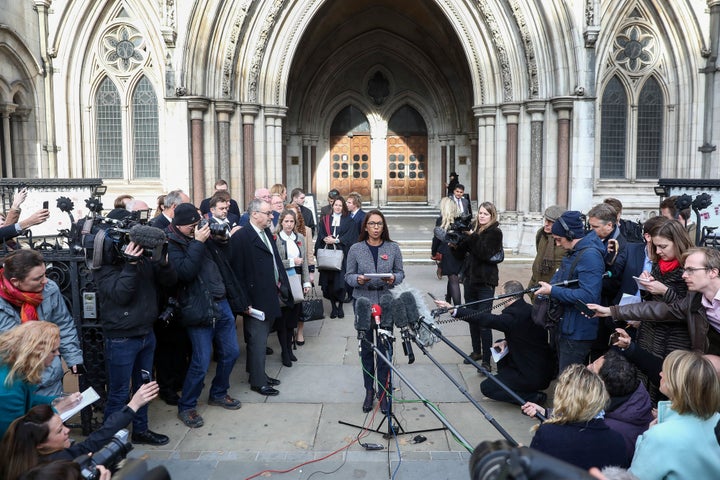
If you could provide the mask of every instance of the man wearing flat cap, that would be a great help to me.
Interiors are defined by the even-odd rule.
[[[566,252],[565,249],[555,243],[551,230],[553,225],[561,215],[565,212],[565,208],[558,205],[554,205],[547,208],[544,213],[544,225],[536,233],[536,256],[532,266],[532,276],[528,286],[529,288],[538,285],[539,281],[549,282],[553,275],[557,271]]]
[[[202,392],[214,346],[217,359],[217,368],[209,392],[208,405],[234,410],[241,408],[241,402],[228,394],[230,374],[239,355],[239,348],[234,316],[248,308],[247,297],[235,278],[225,254],[221,249],[230,247],[217,244],[211,239],[209,224],[199,225],[201,217],[194,204],[184,203],[176,207],[168,237],[168,250],[169,260],[178,274],[178,298],[180,322],[187,329],[192,345],[192,357],[178,404],[178,417],[189,428],[203,427],[204,422],[197,410],[197,402]]]
[[[551,283],[555,284],[568,280],[579,280],[576,284],[565,286],[555,286],[543,281],[539,282],[541,288],[535,292],[536,296],[545,295],[558,302],[563,309],[563,314],[559,321],[556,334],[559,371],[562,372],[568,365],[576,363],[585,364],[592,345],[597,336],[598,318],[589,318],[581,314],[576,305],[578,300],[584,303],[599,303],[600,299],[605,262],[604,257],[605,250],[602,243],[594,231],[586,232],[584,226],[584,216],[578,211],[566,211],[551,226],[551,233],[557,244],[567,251],[567,255],[562,261],[560,268],[552,277]]]

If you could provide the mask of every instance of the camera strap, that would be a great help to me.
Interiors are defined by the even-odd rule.
[[[90,270],[95,270],[99,269],[102,265],[103,253],[104,244],[106,235],[106,229],[99,229],[95,235],[93,246],[93,251],[92,260],[89,264],[86,254],[86,264]]]

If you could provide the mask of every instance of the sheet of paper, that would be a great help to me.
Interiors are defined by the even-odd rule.
[[[496,364],[505,356],[506,356],[509,351],[509,347],[505,346],[505,347],[502,351],[498,352],[495,348],[491,348],[491,351],[492,357]]]
[[[620,306],[625,305],[627,305],[641,302],[641,299],[637,296],[624,293],[621,298],[619,304]]]
[[[82,392],[82,399],[80,403],[75,407],[67,411],[60,414],[62,421],[65,422],[77,413],[82,409],[90,405],[96,401],[100,398],[96,391],[95,391],[93,387],[89,387],[89,388]]]
[[[265,315],[263,311],[258,310],[251,307],[249,310],[249,314],[254,318],[261,321],[265,321]]]
[[[643,280],[638,277],[633,276],[633,278],[636,282],[637,285],[640,290],[647,290],[645,286]]]
[[[364,273],[363,276],[370,278],[388,278],[392,277],[393,273]]]

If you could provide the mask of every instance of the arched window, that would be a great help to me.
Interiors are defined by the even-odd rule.
[[[98,173],[103,178],[123,178],[123,156],[122,133],[121,105],[119,93],[112,80],[106,77],[101,83],[96,94],[96,118]]]
[[[600,177],[605,178],[624,178],[626,162],[627,106],[627,96],[624,88],[620,80],[615,76],[608,83],[602,96],[601,113]]]
[[[662,146],[663,115],[664,103],[662,92],[659,83],[651,76],[645,83],[639,95],[638,108],[637,153],[637,167],[636,178],[643,179],[651,179],[660,177],[660,170]]]
[[[158,101],[151,82],[146,76],[142,76],[131,92],[120,93],[110,77],[104,78],[98,88],[95,99],[98,172],[101,177],[109,179],[159,178],[159,132]]]
[[[145,76],[138,83],[133,94],[132,103],[134,157],[134,177],[139,178],[159,178],[159,146],[158,123],[158,111],[157,98],[150,82]]]

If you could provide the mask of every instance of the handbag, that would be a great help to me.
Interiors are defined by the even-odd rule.
[[[323,248],[318,250],[316,257],[316,262],[318,270],[340,271],[342,270],[342,266],[344,255],[343,251],[336,248],[333,244],[333,248]]]
[[[295,304],[304,302],[304,295],[300,275],[296,274],[288,275],[289,284],[294,301]]]
[[[488,260],[488,262],[494,264],[498,264],[504,261],[504,250],[502,247],[498,252],[491,256]]]
[[[318,297],[314,286],[311,291],[302,303],[301,314],[299,320],[304,322],[323,319],[324,317],[324,310],[322,298]]]

